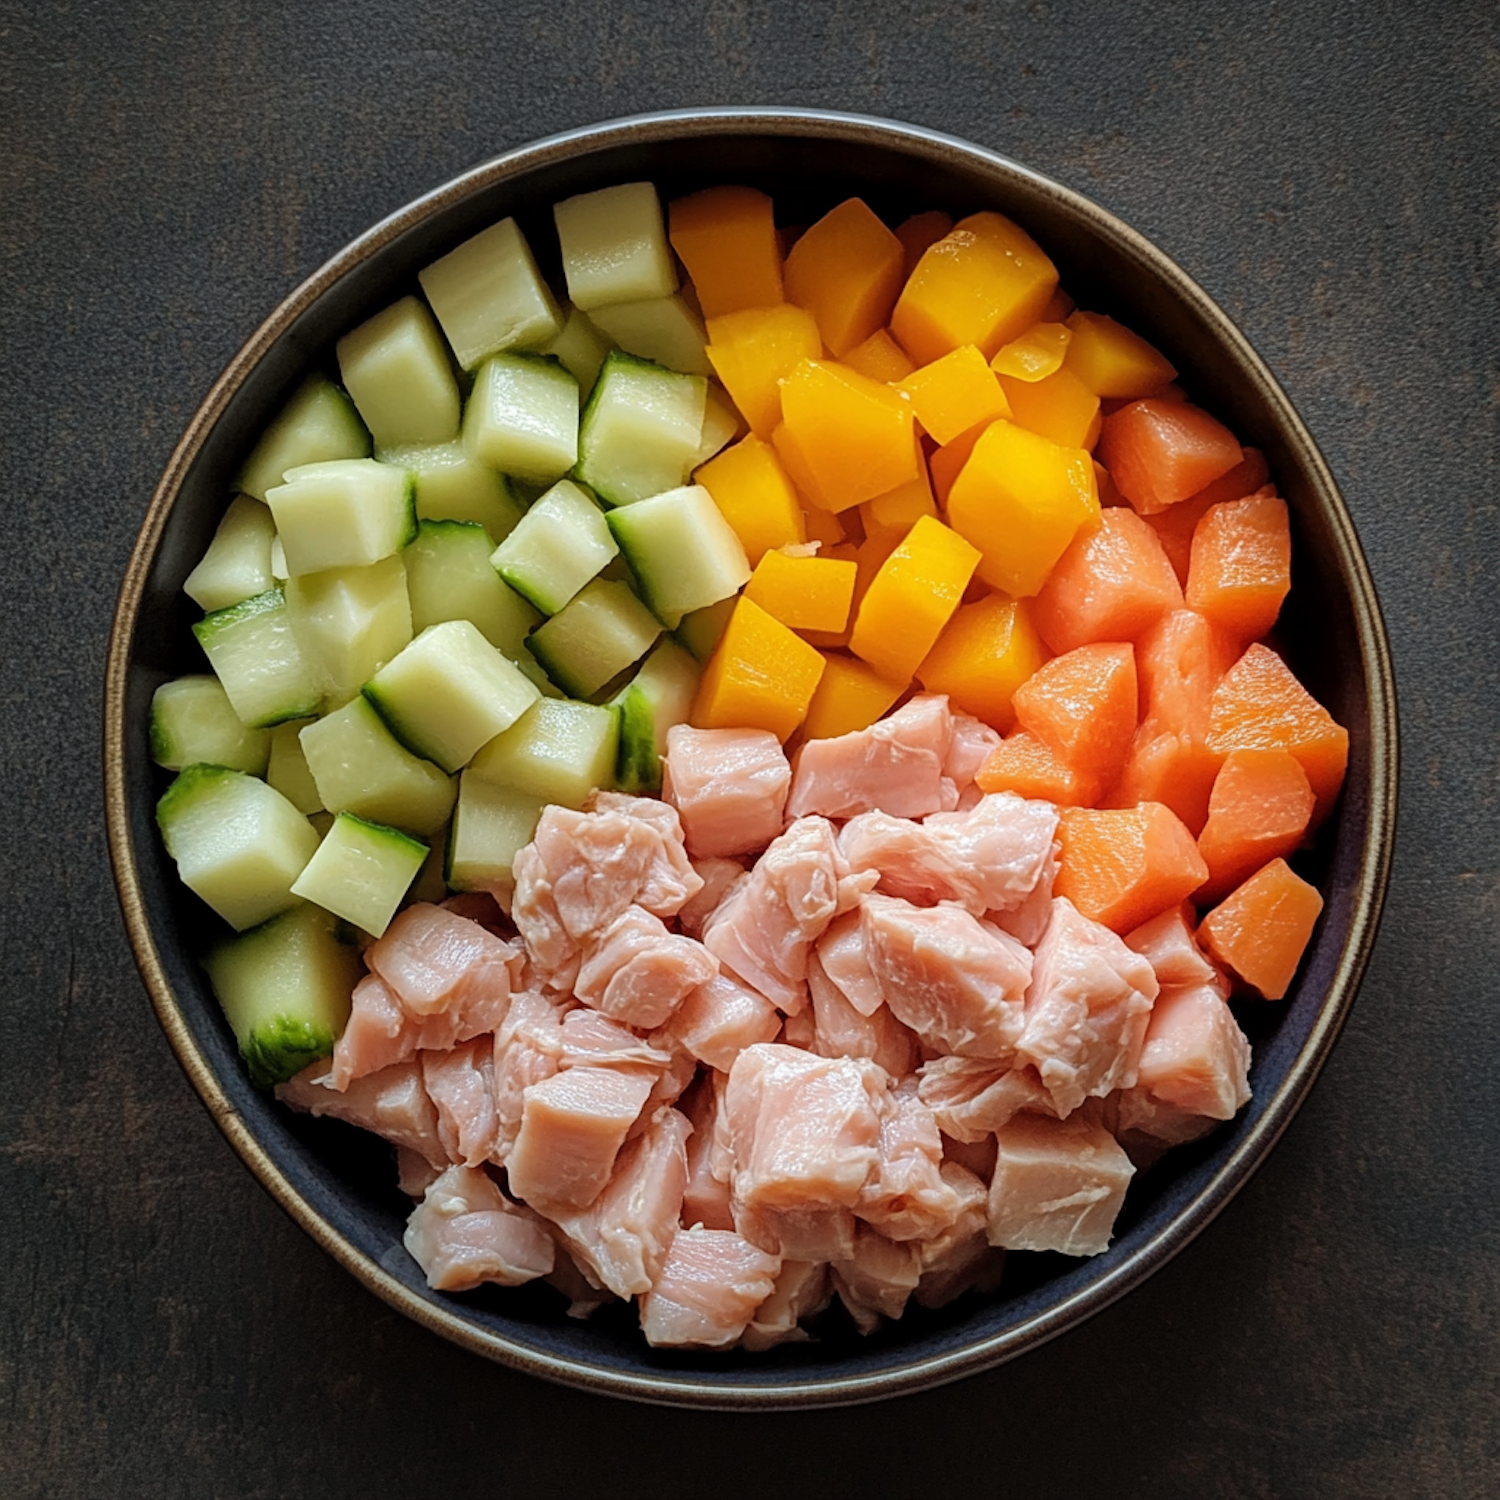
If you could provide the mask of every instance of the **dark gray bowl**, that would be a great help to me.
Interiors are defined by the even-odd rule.
[[[933,132],[873,119],[806,111],[689,111],[620,121],[558,136],[492,160],[403,209],[355,241],[288,297],[233,360],[190,423],[157,488],[124,581],[113,634],[106,686],[106,794],[111,853],[130,938],[160,1020],[194,1086],[236,1150],[289,1214],[374,1293],[430,1329],[488,1357],[569,1385],[655,1402],[725,1407],[783,1407],[862,1402],[951,1381],[1013,1357],[1083,1320],[1140,1282],[1203,1229],[1264,1158],[1307,1092],[1345,1018],[1370,950],[1388,873],[1396,810],[1396,714],[1388,649],[1370,578],[1345,507],[1314,442],[1265,366],[1222,311],[1163,253],[1086,199],[994,153]],[[647,1350],[625,1312],[574,1323],[547,1287],[451,1296],[432,1293],[400,1244],[406,1207],[382,1144],[340,1125],[291,1116],[250,1086],[195,954],[214,919],[179,884],[154,828],[153,807],[163,779],[147,754],[150,695],[164,678],[200,668],[181,582],[211,537],[238,462],[304,371],[329,362],[338,336],[416,284],[417,269],[495,220],[515,214],[547,267],[553,201],[612,182],[652,179],[667,197],[714,182],[748,182],[774,193],[781,221],[805,223],[854,192],[892,221],[918,209],[998,209],[1022,223],[1059,264],[1065,285],[1084,306],[1112,313],[1165,350],[1193,396],[1265,452],[1294,516],[1295,584],[1281,628],[1294,670],[1352,734],[1343,800],[1304,866],[1326,894],[1326,910],[1290,997],[1246,1012],[1255,1052],[1252,1103],[1231,1123],[1137,1178],[1108,1253],[1086,1261],[1013,1254],[1000,1292],[966,1298],[938,1313],[914,1311],[867,1340],[834,1324],[824,1339],[755,1356],[694,1357]]]

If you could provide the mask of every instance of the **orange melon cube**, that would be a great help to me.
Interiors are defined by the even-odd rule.
[[[740,597],[702,674],[689,719],[698,728],[749,728],[769,730],[784,742],[802,723],[825,667],[823,655],[749,599]]]
[[[1145,340],[1105,315],[1075,311],[1066,320],[1072,336],[1067,351],[1066,365],[1085,386],[1099,397],[1135,399],[1152,395],[1176,377],[1176,369]]]
[[[1244,640],[1257,639],[1270,630],[1290,589],[1291,543],[1287,503],[1273,494],[1260,494],[1210,507],[1196,525],[1191,546],[1189,578],[1186,593],[1187,603],[1224,630]]]
[[[1211,957],[1269,1000],[1285,997],[1324,903],[1315,887],[1299,878],[1282,858],[1271,860],[1204,917],[1196,935]]]
[[[1064,447],[1093,449],[1101,430],[1100,401],[1065,365],[1040,379],[1030,380],[1001,375],[999,381],[1017,424],[1039,434]]]
[[[965,344],[976,344],[988,358],[1038,320],[1058,285],[1058,270],[1021,227],[997,213],[985,211],[967,217],[924,252],[903,288],[891,318],[892,332],[910,356],[922,366]]]
[[[1059,758],[1042,739],[1024,730],[1017,730],[1006,737],[991,753],[976,775],[976,783],[984,793],[1009,791],[1026,798],[1050,801],[1060,807],[1087,807],[1097,799],[1099,788],[1094,778]]]
[[[836,632],[843,630],[848,622],[857,571],[855,562],[815,556],[796,556],[773,550],[762,555],[742,593],[790,629]]]
[[[1012,702],[1015,692],[1043,665],[1047,654],[1033,623],[1030,602],[993,594],[972,603],[961,605],[917,669],[917,678],[929,692],[946,694],[955,706],[1006,734],[1016,720]]]
[[[1309,825],[1316,801],[1305,773],[1291,753],[1281,750],[1239,750],[1228,755],[1213,785],[1206,821],[1197,841],[1210,876],[1200,895],[1200,900],[1219,900],[1269,860],[1290,855],[1297,848]]]
[[[933,452],[928,459],[928,469],[934,494],[939,504],[946,506],[954,483],[968,460],[979,439],[990,424],[983,423],[976,425]]]
[[[745,186],[718,186],[674,200],[668,206],[669,239],[686,268],[705,318],[777,304],[783,300],[781,257],[774,224],[772,200],[765,194]]]
[[[1097,524],[1100,512],[1092,463],[1084,449],[1064,447],[1003,419],[985,427],[947,495],[949,523],[983,554],[978,572],[983,581],[1015,598],[1035,595],[1076,534],[1084,527]]]
[[[1257,449],[1245,447],[1241,462],[1228,472],[1185,500],[1145,517],[1161,539],[1180,581],[1186,586],[1190,563],[1192,538],[1198,522],[1213,505],[1244,498],[1261,490],[1269,478],[1269,469],[1263,454]]]
[[[950,215],[940,209],[914,214],[897,226],[895,233],[902,245],[905,259],[903,277],[909,277],[921,257],[930,246],[945,237],[953,229],[953,221]]]
[[[865,340],[886,323],[904,281],[904,254],[900,240],[859,198],[852,198],[834,208],[801,236],[788,254],[784,272],[785,297],[813,314],[825,345],[838,357]]]
[[[843,363],[871,379],[885,383],[900,382],[915,369],[915,365],[890,335],[887,329],[881,328],[843,355]]]
[[[937,512],[926,464],[919,453],[915,477],[897,488],[862,504],[858,510],[866,537],[882,535],[889,537],[892,548],[902,540],[917,520],[924,516],[936,516]]]
[[[826,655],[826,665],[802,727],[803,740],[832,738],[869,727],[884,715],[906,689],[907,684],[891,682],[863,661],[840,655]]]
[[[1003,346],[991,361],[991,369],[999,376],[1027,382],[1039,381],[1051,375],[1062,366],[1071,337],[1071,330],[1063,322],[1044,322],[1034,325],[1018,338]]]
[[[844,522],[856,512],[846,511],[843,518],[819,506],[809,505],[803,507],[802,513],[807,542],[819,542],[823,550],[819,555],[827,555],[828,549],[859,539],[856,533],[853,537]]]
[[[1065,809],[1057,828],[1061,852],[1054,894],[1069,898],[1081,913],[1123,935],[1190,896],[1207,877],[1207,868],[1189,831],[1169,808],[1155,802],[1124,810]]]
[[[881,495],[916,477],[918,458],[911,405],[896,391],[833,362],[803,359],[787,377],[781,387],[782,425],[789,446],[809,479],[806,499],[836,512]],[[798,471],[789,464],[795,481]]]
[[[954,531],[933,517],[922,517],[881,566],[861,599],[850,638],[850,649],[888,679],[908,682],[957,608],[979,561],[979,552]]]
[[[744,548],[752,568],[767,551],[807,541],[802,507],[792,483],[773,446],[752,433],[698,468],[693,480],[707,489]]]
[[[786,304],[740,311],[709,318],[707,356],[731,398],[756,435],[767,439],[782,419],[781,382],[803,359],[815,359],[822,354],[822,342],[814,318],[801,308]]]
[[[1142,515],[1149,515],[1183,501],[1242,462],[1243,450],[1231,432],[1210,414],[1186,402],[1157,399],[1138,400],[1114,412],[1103,422],[1098,455],[1110,472],[1120,492]]]
[[[1012,707],[1019,725],[1046,743],[1061,760],[1073,766],[1102,786],[1108,786],[1123,765],[1137,724],[1139,693],[1134,651],[1129,643],[1098,643],[1078,648],[1045,663],[1013,693]]]
[[[899,383],[899,389],[909,397],[918,422],[939,445],[948,443],[973,426],[1011,415],[1002,387],[978,347],[968,344],[913,372]]]

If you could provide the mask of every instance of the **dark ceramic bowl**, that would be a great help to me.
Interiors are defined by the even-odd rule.
[[[867,1401],[953,1380],[1013,1357],[1062,1332],[1140,1283],[1207,1225],[1266,1155],[1309,1089],[1344,1020],[1373,941],[1392,848],[1396,783],[1396,717],[1387,645],[1372,586],[1348,514],[1313,440],[1268,370],[1223,312],[1163,253],[1086,199],[990,151],[928,131],[872,119],[809,112],[697,111],[624,120],[555,137],[488,162],[391,216],[350,245],[289,296],[233,360],[190,423],[157,489],[122,587],[107,673],[106,746],[108,833],[131,942],[158,1014],[183,1066],[220,1127],[279,1204],[369,1289],[426,1327],[488,1357],[569,1385],[656,1402],[728,1407],[804,1406]],[[147,752],[148,703],[163,679],[202,667],[190,640],[191,608],[180,588],[227,502],[229,479],[257,435],[308,367],[330,364],[335,339],[415,284],[417,270],[490,223],[515,214],[546,266],[554,201],[611,183],[652,179],[666,198],[712,183],[747,182],[773,192],[782,222],[804,223],[856,192],[892,223],[916,209],[998,209],[1019,221],[1053,257],[1080,305],[1112,313],[1163,349],[1196,399],[1265,452],[1294,517],[1295,582],[1281,630],[1295,671],[1352,734],[1346,791],[1307,863],[1328,904],[1289,998],[1250,1010],[1254,1100],[1234,1121],[1136,1179],[1109,1252],[1088,1261],[1014,1253],[998,1294],[967,1297],[939,1313],[915,1309],[868,1340],[836,1327],[823,1339],[758,1356],[696,1357],[647,1350],[625,1309],[582,1323],[565,1318],[560,1299],[545,1286],[456,1296],[433,1294],[400,1244],[406,1208],[383,1144],[341,1125],[291,1115],[251,1087],[195,954],[209,917],[178,882],[152,821],[161,779]]]

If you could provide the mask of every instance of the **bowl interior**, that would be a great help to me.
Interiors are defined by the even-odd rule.
[[[653,1400],[735,1405],[862,1400],[951,1378],[1008,1357],[1075,1322],[1132,1286],[1201,1228],[1269,1149],[1310,1083],[1348,1006],[1372,937],[1384,881],[1394,797],[1394,713],[1379,614],[1347,515],[1313,443],[1270,376],[1219,310],[1163,255],[1085,200],[991,153],[911,128],[835,116],[718,114],[657,117],[579,132],[497,159],[402,211],[351,246],[288,299],[230,367],[191,426],[158,491],[122,599],[112,656],[107,719],[111,840],[131,935],[159,1012],[187,1071],[246,1160],[294,1217],[378,1293],[446,1336],[549,1377]],[[579,191],[642,178],[655,182],[665,198],[712,183],[747,182],[774,195],[779,223],[804,224],[856,193],[891,223],[916,210],[996,208],[1021,222],[1055,260],[1079,305],[1112,314],[1162,348],[1195,399],[1264,451],[1294,517],[1294,587],[1277,634],[1296,673],[1352,733],[1346,793],[1304,866],[1328,902],[1292,994],[1282,1004],[1238,1008],[1254,1047],[1253,1103],[1205,1141],[1176,1150],[1134,1183],[1109,1253],[1090,1261],[1013,1253],[1001,1291],[930,1313],[917,1308],[866,1340],[831,1319],[826,1338],[757,1356],[699,1357],[646,1350],[626,1308],[575,1323],[548,1287],[447,1296],[431,1293],[400,1242],[407,1209],[383,1143],[345,1126],[289,1114],[250,1086],[196,956],[218,921],[181,886],[155,832],[153,806],[164,780],[147,753],[149,698],[163,679],[204,668],[188,629],[197,613],[180,589],[227,504],[231,476],[262,428],[307,369],[332,367],[336,338],[416,285],[416,271],[481,228],[514,214],[550,278],[559,281],[550,205]]]

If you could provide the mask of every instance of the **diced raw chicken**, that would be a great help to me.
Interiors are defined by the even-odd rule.
[[[584,1209],[603,1191],[611,1176],[617,1155],[656,1081],[652,1071],[584,1065],[559,1072],[525,1088],[521,1127],[505,1162],[511,1191],[550,1218],[557,1218],[553,1210]]]
[[[976,915],[1019,907],[1045,882],[1049,897],[1058,814],[1052,803],[1025,800],[1009,792],[983,797],[970,811],[935,813],[920,824],[877,811],[852,818],[840,833],[839,846],[853,871],[876,870],[882,891],[923,906],[951,900]]]
[[[1066,1117],[1089,1096],[1100,1096],[1134,1085],[1146,1030],[1159,985],[1150,964],[1107,928],[1081,915],[1067,898],[1055,898],[1047,930],[1036,950],[1032,981],[1026,997],[1025,1028],[1017,1048],[1019,1058],[1035,1065],[1057,1113]]]
[[[863,908],[863,930],[871,966],[893,1013],[937,1051],[1000,1060],[1011,1058],[1025,1021],[1023,1001],[1032,972],[1031,955],[1013,938],[955,906],[919,908],[899,898],[867,896]]]
[[[976,805],[983,794],[976,787],[974,778],[1002,737],[999,732],[970,715],[953,711],[949,749],[943,765],[943,777],[953,783],[957,810],[965,810]]]
[[[657,1281],[640,1302],[640,1324],[648,1343],[655,1347],[726,1348],[739,1340],[758,1308],[773,1291],[781,1260],[752,1246],[733,1231],[693,1227],[676,1232]]]
[[[592,1278],[621,1298],[647,1293],[659,1276],[671,1241],[678,1227],[687,1173],[685,1142],[693,1127],[676,1108],[660,1109],[645,1130],[622,1148],[609,1184],[590,1206],[580,1211],[549,1214],[574,1257]]]
[[[724,1092],[711,1072],[701,1075],[684,1097],[682,1107],[694,1130],[687,1143],[687,1178],[682,1201],[681,1218],[684,1228],[699,1224],[710,1229],[733,1229],[728,1178],[731,1170],[727,1155],[720,1147],[715,1136]],[[717,1165],[721,1175],[714,1175]]]
[[[946,1230],[918,1243],[920,1280],[913,1297],[920,1305],[930,1308],[943,1307],[968,1290],[993,1290],[1000,1282],[1005,1252],[988,1244],[988,1189],[979,1176],[954,1162],[944,1161],[942,1175],[960,1205],[953,1223]]]
[[[1172,1147],[1200,1139],[1217,1127],[1221,1122],[1208,1116],[1185,1111],[1154,1096],[1138,1085],[1109,1096],[1103,1101],[1089,1101],[1101,1105],[1100,1121],[1115,1137],[1138,1170],[1146,1170]]]
[[[512,918],[524,942],[537,984],[557,993],[571,993],[581,961],[581,947],[564,926],[549,873],[542,855],[533,843],[523,846],[516,854],[513,863],[514,887],[511,904]]]
[[[435,1290],[463,1291],[487,1282],[513,1287],[547,1274],[554,1266],[554,1244],[543,1228],[506,1199],[492,1180],[481,1171],[458,1165],[450,1167],[429,1187],[409,1218],[402,1240]]]
[[[976,1141],[965,1143],[942,1132],[945,1162],[959,1165],[987,1183],[993,1175],[997,1149],[993,1133],[986,1134]]]
[[[781,832],[792,771],[779,739],[769,731],[750,729],[697,729],[682,723],[667,730],[667,755],[663,764],[663,796],[680,814],[688,851],[695,860],[758,852]]]
[[[1017,1068],[984,1060],[944,1055],[924,1063],[919,1074],[918,1094],[933,1114],[939,1129],[959,1143],[973,1144],[984,1140],[1022,1110],[1054,1115],[1050,1097],[1033,1067]]]
[[[1190,927],[1184,907],[1176,907],[1163,912],[1126,935],[1124,939],[1127,946],[1147,959],[1156,975],[1159,986],[1212,985],[1216,987],[1223,983],[1222,976],[1201,950]]]
[[[815,946],[824,973],[856,1011],[867,1017],[875,1014],[885,1002],[885,996],[870,964],[866,948],[861,909],[857,907],[835,918]]]
[[[1059,865],[1057,851],[1060,846],[1054,845],[1054,852],[1047,860],[1035,889],[1017,905],[1006,909],[991,911],[986,918],[1030,949],[1034,949],[1044,933],[1050,919],[1054,884]]]
[[[507,1161],[521,1126],[527,1088],[557,1073],[563,1050],[561,1039],[564,1012],[539,992],[527,990],[515,994],[504,1023],[494,1034],[494,1069],[497,1129],[493,1159],[502,1165]]]
[[[867,1335],[877,1330],[881,1318],[899,1318],[921,1279],[921,1249],[916,1243],[897,1243],[862,1223],[858,1228],[851,1257],[834,1262],[831,1268],[834,1287],[860,1332]]]
[[[548,1033],[544,1043],[557,1046],[556,1056],[560,1068],[583,1065],[595,1065],[664,1070],[671,1064],[672,1054],[669,1048],[657,1047],[627,1024],[590,1009],[578,1008],[562,1014],[560,1029],[554,1034]]]
[[[808,975],[814,1025],[812,1050],[825,1057],[869,1058],[896,1079],[915,1071],[921,1055],[917,1035],[900,1022],[883,1003],[869,1017],[861,1014],[827,976],[816,951],[810,957]]]
[[[637,904],[663,918],[675,916],[700,888],[700,877],[696,874],[685,846],[683,825],[675,808],[660,799],[598,790],[588,804],[590,812],[625,816],[638,820],[652,829],[660,839],[660,847],[655,850]]]
[[[1252,1095],[1247,1081],[1252,1049],[1227,1005],[1210,986],[1197,986],[1165,988],[1157,999],[1149,1025],[1137,1075],[1137,1087],[1185,1112],[1219,1121],[1231,1119]]]
[[[853,1209],[879,1160],[879,1108],[886,1081],[882,1070],[866,1060],[827,1059],[780,1044],[757,1044],[740,1053],[729,1076],[727,1106],[733,1164],[732,1199],[737,1231],[764,1250],[791,1259],[833,1259],[821,1251],[850,1244]]]
[[[418,902],[397,914],[380,938],[365,950],[366,965],[388,985],[409,1015],[420,1018],[455,1009],[467,1010],[488,1000],[495,992],[508,997],[512,986],[511,964],[519,958],[519,952],[474,921],[438,906]]]
[[[816,1023],[812,1009],[808,1007],[795,1014],[786,1016],[775,1042],[809,1052],[815,1051],[816,1033]]]
[[[443,1169],[430,1163],[421,1153],[405,1146],[398,1146],[396,1150],[398,1175],[398,1186],[401,1192],[414,1200],[420,1200],[431,1183],[437,1179]]]
[[[997,1131],[998,1157],[989,1197],[989,1242],[1008,1249],[1051,1250],[1074,1256],[1093,1256],[1108,1248],[1114,1223],[1134,1169],[1126,1154],[1106,1129],[1078,1117],[1058,1121],[1022,1114]]]
[[[699,1071],[698,1060],[666,1030],[656,1030],[648,1039],[652,1046],[668,1054],[668,1064],[658,1075],[641,1116],[631,1134],[639,1133],[654,1115],[659,1107],[675,1104],[694,1081]]]
[[[862,888],[850,881],[848,865],[839,851],[832,825],[824,818],[808,817],[797,820],[769,846],[745,881],[736,885],[710,918],[704,930],[703,943],[730,971],[790,1014],[801,1010],[806,1002],[807,952],[837,914],[854,906]]]
[[[738,861],[722,858],[693,860],[693,868],[703,882],[701,890],[686,902],[678,914],[679,927],[688,936],[701,939],[706,922],[737,882],[746,877],[747,871]]]
[[[409,1058],[357,1079],[345,1090],[336,1090],[327,1083],[325,1063],[318,1061],[275,1089],[276,1098],[294,1110],[338,1119],[381,1136],[399,1148],[415,1152],[435,1167],[447,1166],[449,1159],[439,1133],[436,1111],[423,1083],[420,1063]]]
[[[667,1028],[695,1058],[726,1074],[738,1053],[748,1046],[773,1040],[781,1027],[781,1017],[773,1004],[729,973],[722,972],[685,996],[667,1024]]]
[[[718,963],[702,943],[668,931],[660,919],[640,906],[629,906],[587,943],[574,989],[578,1000],[618,1020],[647,1031],[664,1025],[686,996],[718,975]]]
[[[952,1224],[962,1204],[941,1172],[943,1148],[939,1131],[931,1111],[918,1098],[915,1078],[903,1079],[887,1096],[881,1111],[878,1164],[861,1195],[856,1215],[887,1238],[899,1242],[928,1239],[944,1231]]]
[[[952,718],[945,695],[918,695],[892,714],[867,728],[837,737],[807,741],[798,753],[786,813],[791,819],[813,814],[842,819],[877,809],[898,817],[918,817],[957,805],[954,785],[943,775],[952,739]]]
[[[478,1037],[447,1052],[419,1052],[423,1082],[436,1110],[439,1136],[449,1159],[472,1168],[493,1157],[498,1141],[498,1131],[492,1037]]]
[[[810,1337],[800,1324],[827,1309],[834,1293],[827,1263],[784,1260],[771,1293],[756,1311],[740,1342],[744,1349],[760,1352],[785,1342],[803,1342]]]

